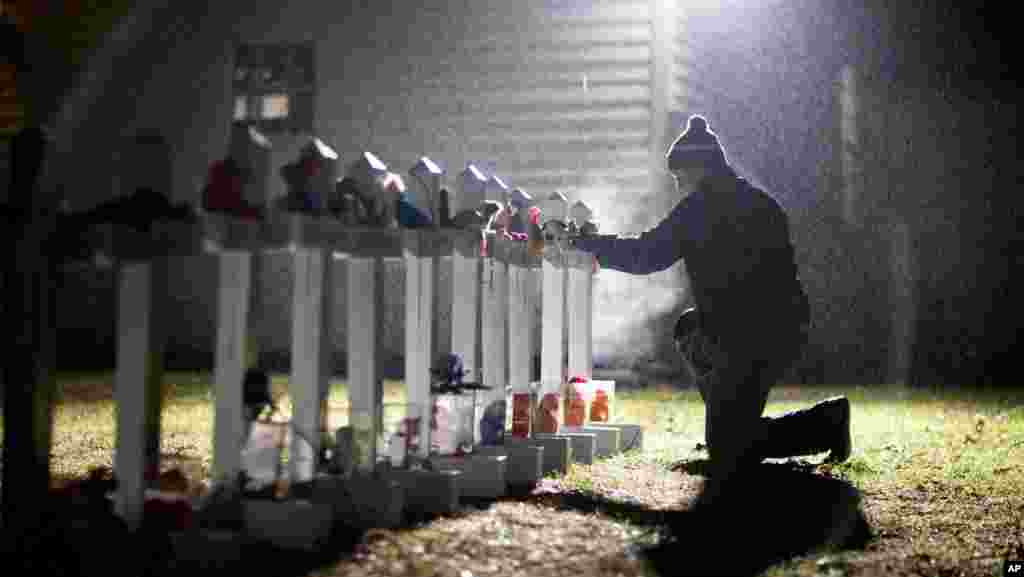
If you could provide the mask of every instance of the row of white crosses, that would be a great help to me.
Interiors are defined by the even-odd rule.
[[[289,248],[293,257],[292,356],[289,390],[293,409],[289,472],[292,482],[314,477],[320,441],[321,402],[328,388],[333,294],[331,267],[346,266],[347,379],[352,415],[370,416],[362,425],[372,427],[375,439],[382,405],[378,357],[383,259],[399,255],[361,248],[400,234],[406,281],[405,316],[405,379],[408,403],[421,409],[418,456],[425,459],[429,451],[432,355],[435,348],[439,258],[444,257],[434,248],[447,237],[452,259],[451,351],[463,356],[467,382],[479,381],[491,389],[482,393],[478,407],[504,401],[508,383],[527,384],[531,379],[536,274],[542,274],[541,381],[564,383],[563,334],[569,330],[568,373],[591,377],[592,256],[547,245],[540,269],[527,255],[527,243],[514,242],[492,235],[482,256],[479,231],[437,231],[444,172],[425,156],[410,169],[410,201],[433,218],[435,229],[388,231],[359,227],[357,234],[333,234],[342,223],[317,223],[320,234],[311,242],[303,227],[315,220],[299,214],[287,218],[287,245],[252,238],[256,230],[275,240],[283,236],[269,224],[204,223],[195,254],[213,254],[218,260],[213,477],[232,481],[242,469],[241,450],[246,432],[242,401],[242,376],[252,361],[248,335],[252,326],[259,252]],[[140,521],[144,497],[146,408],[155,389],[141,385],[152,371],[152,352],[160,349],[159,325],[164,303],[161,256],[119,264],[118,351],[115,381],[118,410],[115,472],[120,482],[117,510],[132,526]],[[470,164],[460,173],[452,211],[477,209],[488,199],[513,204],[526,215],[531,196]],[[368,192],[388,168],[368,151],[349,166],[348,174]],[[556,194],[538,203],[544,221],[569,221],[570,209],[564,196]],[[571,211],[578,228],[592,218],[589,208],[581,201]],[[245,226],[244,242],[233,242],[223,230]],[[249,163],[270,161],[262,152],[249,157]],[[270,176],[270,171],[256,165],[252,173]],[[477,343],[481,344],[482,366],[477,366]],[[347,239],[347,246],[338,246],[337,238]]]
[[[505,401],[505,387],[512,383],[527,385],[532,379],[532,356],[535,346],[532,316],[535,310],[535,275],[542,274],[541,380],[560,384],[566,381],[566,373],[590,377],[592,372],[592,288],[593,270],[588,256],[580,254],[560,254],[557,246],[550,246],[539,271],[528,258],[523,258],[525,245],[519,244],[519,254],[503,253],[501,240],[495,236],[484,258],[454,253],[453,260],[452,351],[462,355],[472,376],[476,375],[472,362],[476,348],[476,301],[480,290],[481,313],[482,384],[490,389],[482,394],[482,408]],[[498,176],[487,177],[471,163],[459,176],[458,206],[463,210],[475,208],[487,200],[504,199],[504,204],[526,215],[533,204],[533,198],[520,188],[509,188]],[[569,222],[570,208],[565,196],[557,192],[536,204],[541,212],[541,222]],[[579,201],[570,209],[577,229],[592,221],[593,213],[585,202]],[[567,370],[563,365],[563,336],[567,327],[570,347]]]

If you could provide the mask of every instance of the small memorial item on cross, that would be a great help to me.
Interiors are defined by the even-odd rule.
[[[446,216],[441,214],[441,188],[444,172],[437,164],[424,155],[409,171],[410,178],[408,188],[404,196],[399,199],[399,224],[406,227],[426,227],[436,224],[440,226]]]
[[[314,136],[302,149],[297,160],[282,167],[281,176],[288,188],[285,206],[288,211],[319,215],[326,210],[327,200],[334,188],[337,154],[332,148]]]
[[[231,138],[227,157],[212,164],[209,169],[206,183],[203,189],[203,207],[205,211],[226,213],[239,218],[250,219],[261,218],[264,207],[269,200],[267,191],[270,172],[270,141],[253,127],[245,123],[237,122],[232,124]]]
[[[394,213],[394,199],[389,203],[385,194],[384,181],[389,173],[388,168],[377,156],[365,150],[359,157],[348,166],[346,177],[351,180],[365,209],[365,217],[361,224],[372,226],[383,226],[387,224],[388,216]]]
[[[528,238],[529,210],[532,206],[533,200],[532,196],[520,188],[516,187],[510,191],[507,205],[509,209],[509,215],[507,227],[510,235],[521,235],[514,237],[520,240],[524,240]]]
[[[364,224],[368,217],[368,212],[363,202],[362,196],[356,184],[355,180],[349,177],[344,177],[336,182],[334,194],[328,203],[328,212],[344,224],[350,226]]]
[[[577,200],[572,206],[570,210],[574,232],[579,235],[586,236],[597,235],[599,227],[594,217],[593,211],[589,205],[584,200]]]
[[[555,221],[561,223],[564,227],[568,227],[569,221],[569,205],[568,200],[562,192],[555,191],[547,198],[538,203],[541,213],[540,222],[543,229],[548,222]]]

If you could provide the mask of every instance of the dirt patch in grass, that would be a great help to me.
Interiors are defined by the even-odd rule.
[[[503,499],[478,507],[466,505],[457,515],[441,517],[414,528],[371,531],[355,556],[313,573],[318,576],[409,575],[464,577],[468,575],[551,576],[586,575],[645,575],[644,561],[636,553],[638,547],[655,543],[661,536],[666,514],[691,499],[700,483],[697,478],[685,478],[653,463],[608,461],[589,466],[573,465],[567,477],[544,479],[529,495]],[[580,490],[578,485],[581,479],[589,479],[592,490]]]
[[[981,494],[971,489],[931,481],[912,487],[883,487],[865,490],[865,510],[877,535],[864,553],[847,559],[850,575],[949,575],[982,576],[999,575],[1005,558],[1021,558],[1024,553],[1024,535],[1021,531],[1021,524],[1024,519],[1024,505],[1018,497]]]
[[[502,575],[514,576],[557,575],[638,575],[642,570],[641,562],[624,554],[627,547],[643,534],[643,530],[630,528],[597,514],[564,510],[551,506],[504,500],[495,503],[483,510],[466,509],[460,514],[435,520],[429,524],[403,531],[371,531],[354,559],[317,571],[314,575],[348,576],[365,575],[420,575],[429,576]]]

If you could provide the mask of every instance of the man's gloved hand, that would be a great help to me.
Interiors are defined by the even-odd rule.
[[[551,220],[544,223],[541,229],[543,241],[546,244],[557,246],[560,250],[566,250],[571,248],[571,244],[572,232],[566,223],[556,220]]]

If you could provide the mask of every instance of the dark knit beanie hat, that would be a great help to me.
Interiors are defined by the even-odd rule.
[[[674,142],[666,155],[669,171],[700,165],[709,166],[713,168],[726,166],[727,162],[724,151],[715,133],[710,130],[706,119],[699,115],[693,115],[688,119],[687,128]]]

